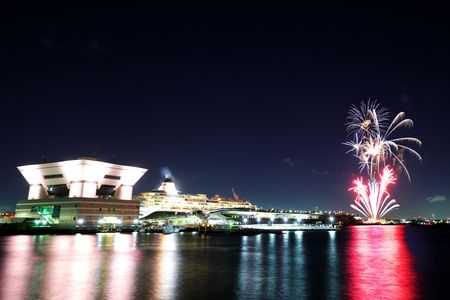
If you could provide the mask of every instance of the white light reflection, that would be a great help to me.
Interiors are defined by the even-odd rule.
[[[131,250],[132,240],[132,235],[127,234],[115,233],[114,236],[114,240],[113,245],[114,251],[123,252],[128,252]]]
[[[44,259],[45,273],[43,280],[40,284],[41,288],[41,297],[45,299],[50,298],[54,295],[62,295],[65,297],[69,274],[70,259],[73,257],[73,244],[73,236],[51,236],[48,241],[48,246],[46,250],[46,255]],[[69,248],[67,244],[67,243],[69,243]]]
[[[338,291],[338,275],[339,277],[338,270],[337,261],[336,238],[336,231],[328,231],[329,236],[328,255],[328,273],[327,271],[328,277],[328,298],[338,297],[335,292]]]
[[[175,291],[177,290],[178,274],[178,265],[179,261],[178,250],[178,236],[174,234],[167,235],[159,235],[160,238],[156,260],[158,260],[154,269],[156,273],[154,277],[156,282],[152,284],[155,288],[154,293],[155,299],[175,299]]]
[[[304,237],[305,233],[302,231],[295,231],[295,245],[293,253],[291,255],[292,259],[290,263],[293,267],[295,274],[293,280],[289,285],[295,287],[294,292],[289,295],[295,295],[296,298],[304,299],[309,297],[308,290],[309,292],[308,281],[310,280],[308,277],[308,272],[305,271],[306,266],[305,257],[305,252],[303,242]]]
[[[138,235],[138,233],[137,232],[133,232],[132,235],[132,249],[135,250],[137,249]]]
[[[69,276],[64,280],[67,280],[67,284],[62,284],[64,288],[71,296],[67,298],[74,299],[87,299],[92,298],[93,291],[95,290],[94,283],[90,276],[94,273],[96,266],[93,262],[96,261],[99,255],[96,249],[96,237],[91,235],[84,235],[78,234],[75,238],[74,252],[69,250],[66,254],[66,259],[70,261],[69,272]],[[78,291],[75,293],[72,291]]]
[[[6,236],[3,241],[4,246],[2,256],[2,273],[0,277],[0,299],[27,299],[27,294],[32,272],[33,264],[33,240],[31,236]]]
[[[76,234],[75,239],[74,246],[74,250],[79,252],[86,253],[91,253],[95,248],[95,243],[94,243],[91,235],[88,235]]]
[[[239,288],[241,295],[244,299],[250,297],[254,297],[258,298],[261,292],[261,288],[262,280],[255,280],[255,278],[261,278],[263,277],[261,273],[264,269],[261,252],[261,234],[256,236],[242,236],[241,239],[239,270]]]
[[[336,231],[328,231],[329,235],[330,241],[333,241],[334,243],[336,232]]]
[[[283,292],[279,294],[281,297],[288,297],[291,288],[289,280],[291,279],[290,273],[295,272],[295,267],[293,263],[292,258],[295,253],[291,253],[291,249],[289,246],[290,240],[290,236],[291,236],[289,231],[283,231],[282,238],[282,244],[281,255],[279,255],[279,260],[278,265],[281,266],[281,271],[282,275],[281,275],[284,280],[277,282],[277,284]]]
[[[267,267],[266,268],[266,289],[264,292],[270,297],[274,298],[278,289],[276,285],[277,277],[277,246],[276,239],[278,236],[278,234],[269,234],[269,240],[267,246],[265,254],[267,261],[265,262]]]
[[[136,265],[140,258],[140,253],[132,249],[133,240],[134,236],[130,234],[123,234],[117,233],[113,235],[113,251],[111,259],[111,264],[109,272],[109,276],[107,296],[108,299],[132,299],[135,286],[135,279]]]

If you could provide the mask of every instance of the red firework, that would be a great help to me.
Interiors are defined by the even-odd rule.
[[[395,199],[390,199],[390,194],[388,190],[389,185],[395,184],[397,179],[394,174],[393,170],[388,166],[385,166],[378,180],[370,180],[366,184],[361,176],[353,181],[353,186],[348,190],[356,192],[356,197],[351,207],[370,219],[378,220],[384,216],[387,213],[394,209],[399,207]]]

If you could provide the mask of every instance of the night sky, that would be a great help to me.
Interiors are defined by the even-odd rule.
[[[407,166],[411,174],[412,182],[402,175],[391,194],[402,206],[389,217],[432,216],[450,218],[450,158],[448,154],[450,143],[450,18],[423,8],[372,8],[353,10],[341,7],[324,12],[317,9],[286,7],[273,8],[189,6],[173,3],[171,7],[117,7],[77,8],[66,6],[30,7],[26,9],[4,8],[0,20],[0,95],[1,103],[0,210],[14,209],[15,201],[27,198],[28,185],[15,166],[73,159],[80,156],[95,156],[99,160],[148,168],[149,172],[135,185],[135,193],[153,190],[161,180],[161,168],[169,166],[182,192],[231,195],[232,186],[244,198],[264,208],[342,210],[351,211],[352,194],[347,191],[353,177],[358,175],[356,159],[345,153],[346,130],[344,125],[349,107],[369,98],[376,99],[394,114],[403,111],[416,122],[414,128],[399,134],[421,138],[423,162],[407,157]]]

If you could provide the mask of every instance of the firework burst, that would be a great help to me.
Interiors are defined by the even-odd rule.
[[[416,146],[421,146],[421,142],[418,138],[408,137],[391,138],[400,129],[407,129],[413,127],[413,120],[405,118],[405,114],[401,112],[394,118],[392,122],[389,122],[389,114],[386,108],[381,107],[375,102],[368,101],[367,104],[362,102],[360,107],[352,106],[349,112],[347,127],[348,133],[355,138],[343,144],[350,146],[348,153],[352,152],[358,159],[360,167],[360,172],[366,169],[370,178],[375,179],[383,167],[391,163],[395,166],[399,166],[400,170],[404,171],[408,179],[411,180],[409,172],[405,165],[403,157],[404,152],[412,155],[421,160],[420,154],[411,147]]]
[[[388,166],[391,165],[398,167],[399,172],[404,171],[408,179],[411,180],[409,172],[405,165],[404,158],[404,154],[407,153],[421,160],[420,154],[412,148],[412,145],[421,146],[421,141],[413,137],[393,137],[399,129],[407,129],[413,127],[413,121],[406,118],[404,112],[399,112],[391,123],[388,110],[380,106],[377,102],[369,100],[367,103],[362,102],[360,107],[352,106],[349,111],[347,127],[348,134],[353,137],[353,140],[343,143],[351,148],[346,153],[353,153],[358,160],[360,172],[366,170],[368,174],[368,179],[366,184],[362,178],[358,178],[353,181],[354,186],[349,189],[357,194],[355,202],[351,207],[371,219],[377,220],[385,215],[385,214],[399,206],[394,199],[389,200],[390,196],[387,189],[389,185],[393,184],[397,181],[393,170]]]
[[[350,205],[351,207],[370,219],[377,220],[381,218],[390,211],[399,207],[395,199],[389,200],[390,196],[388,190],[388,186],[396,183],[397,178],[395,177],[392,169],[387,165],[383,170],[378,181],[375,180],[365,183],[362,177],[358,178],[353,181],[353,186],[348,190],[356,193],[355,203]]]

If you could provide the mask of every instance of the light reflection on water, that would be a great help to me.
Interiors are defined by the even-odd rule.
[[[329,299],[338,299],[340,295],[337,291],[338,291],[339,287],[338,279],[339,275],[337,251],[336,240],[336,231],[329,231],[328,256],[327,254],[328,262],[328,269],[326,273],[327,274],[328,286],[329,286],[327,295]]]
[[[32,258],[33,246],[33,238],[30,236],[16,236],[12,237],[6,237],[10,240],[4,244],[0,272],[0,299],[24,299],[28,297],[28,291],[32,273],[33,265],[37,262]]]
[[[161,239],[158,248],[156,260],[156,264],[152,270],[155,274],[154,281],[152,285],[154,288],[154,299],[175,299],[178,279],[178,267],[179,263],[178,259],[179,255],[177,252],[178,248],[178,237],[175,235],[160,235]]]
[[[416,288],[417,275],[413,267],[413,260],[406,244],[404,235],[405,233],[404,227],[400,226],[362,226],[350,228],[351,243],[348,248],[347,263],[347,272],[349,277],[347,288],[349,295],[355,299],[392,299],[393,295],[397,299],[405,300],[418,298]]]
[[[0,237],[0,299],[206,299],[231,299],[315,298],[334,299],[346,298],[359,299],[411,299],[417,297],[419,285],[413,257],[405,241],[405,227],[398,226],[370,227],[349,227],[344,232],[296,232],[281,234],[264,234],[252,236],[210,236],[186,234],[163,235],[159,234],[129,234],[109,233],[92,235],[18,236]]]
[[[113,250],[110,259],[110,265],[108,275],[109,279],[107,282],[107,298],[112,299],[131,299],[133,296],[135,287],[134,284],[134,277],[137,263],[140,257],[140,253],[133,248],[133,241],[136,237],[135,235],[114,233],[113,238]]]

